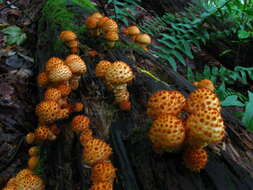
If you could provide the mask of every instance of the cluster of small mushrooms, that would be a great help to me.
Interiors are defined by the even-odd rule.
[[[71,53],[76,54],[79,52],[79,48],[78,50],[79,45],[79,41],[77,40],[77,36],[74,32],[69,30],[64,30],[66,31],[62,31],[60,35],[60,39],[63,40],[70,49]]]
[[[161,90],[155,93],[149,98],[147,106],[147,114],[153,121],[153,122],[148,134],[153,146],[154,151],[161,153],[165,151],[168,152],[176,152],[182,149],[184,150],[183,159],[186,166],[194,171],[199,171],[204,168],[207,162],[208,158],[207,152],[204,149],[207,145],[221,142],[225,134],[225,126],[220,112],[221,108],[219,100],[214,91],[214,87],[211,81],[205,79],[201,81],[194,83],[198,88],[191,93],[187,99],[179,91],[169,90]],[[187,118],[182,119],[182,112],[187,112]]]
[[[121,61],[117,61],[112,63],[106,60],[102,60],[96,65],[95,72],[96,76],[101,78],[104,82],[106,84],[107,88],[109,91],[113,91],[115,97],[115,101],[118,103],[121,110],[129,111],[131,108],[131,103],[129,100],[129,93],[127,89],[127,84],[131,82],[133,80],[134,76],[134,75],[131,68],[125,62]]]

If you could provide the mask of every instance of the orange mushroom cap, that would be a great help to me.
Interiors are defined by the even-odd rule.
[[[105,18],[105,21],[102,25],[101,27],[104,33],[106,33],[110,31],[118,32],[118,26],[116,22],[112,19],[108,19],[106,20]]]
[[[105,77],[106,72],[108,68],[112,65],[112,63],[106,60],[101,60],[96,66],[95,71],[95,75],[98,77],[103,77],[101,78]]]
[[[207,79],[203,79],[203,80],[193,83],[193,85],[197,86],[199,88],[206,88],[212,91],[216,90],[215,89],[214,85],[212,81]]]
[[[37,156],[33,156],[29,158],[28,163],[28,168],[32,170],[34,170],[36,167],[37,169],[37,167],[39,163],[39,157]]]
[[[218,98],[215,93],[210,90],[206,88],[199,88],[190,93],[190,94],[186,101],[186,106],[185,104],[184,110],[190,113],[194,113],[204,106],[206,110],[207,109],[210,108],[214,108],[218,110],[219,112],[221,109],[220,102]]]
[[[45,72],[48,73],[51,69],[52,71],[52,67],[53,69],[56,65],[60,64],[63,65],[64,64],[63,60],[57,57],[51,57],[47,62],[45,65]]]
[[[89,16],[91,17],[100,18],[98,19],[103,18],[103,15],[100,13],[98,12],[96,12],[91,15]]]
[[[69,41],[67,44],[68,47],[71,48],[75,48],[79,47],[79,41],[75,40],[71,40],[73,41]]]
[[[176,151],[180,148],[181,148],[185,139],[185,129],[182,121],[176,117],[172,115],[166,114],[168,115],[162,115],[160,116],[153,122],[151,127],[149,131],[149,137],[151,141],[154,145],[156,147],[160,147],[164,150],[171,151]]]
[[[67,81],[72,77],[72,73],[70,69],[67,65],[59,64],[55,66],[49,71],[48,76],[49,81],[54,83],[58,83],[62,82]]]
[[[8,185],[1,190],[17,190],[17,185],[15,184],[11,184],[9,185]]]
[[[92,167],[91,180],[94,183],[105,182],[109,182],[113,184],[113,182],[116,177],[116,170],[113,165],[110,161],[103,161],[101,162],[96,164]]]
[[[185,152],[183,156],[183,158],[185,166],[193,171],[198,172],[200,172],[201,169],[204,169],[208,161],[208,155],[206,151],[203,148],[195,149],[188,148]]]
[[[89,29],[94,29],[98,27],[98,23],[100,19],[100,18],[90,16],[88,17],[87,18],[85,22],[86,27]]]
[[[35,137],[34,133],[29,133],[27,134],[25,139],[27,144],[32,144],[34,142],[35,138]]]
[[[78,133],[81,132],[85,130],[89,127],[90,119],[87,117],[83,115],[78,115],[74,117],[71,124],[72,128],[72,130]]]
[[[88,128],[83,131],[82,132],[79,139],[80,139],[80,144],[84,146],[85,146],[86,143],[93,138],[92,134],[93,134],[92,130],[89,128]]]
[[[130,67],[124,62],[120,61],[116,61],[108,68],[106,72],[105,79],[106,81],[113,85],[118,85],[131,82],[132,81],[134,77],[131,67]]]
[[[8,181],[6,186],[8,187],[10,185],[16,185],[16,177],[11,177]]]
[[[98,27],[102,27],[102,26],[106,21],[110,19],[110,18],[105,16],[105,17],[100,18],[98,23],[97,24]]]
[[[34,134],[35,132],[36,140],[42,141],[49,140],[55,140],[56,138],[56,137],[50,130],[47,126],[38,126],[40,127],[36,128]]]
[[[30,175],[27,175],[20,179],[18,183],[17,184],[17,190],[45,190],[45,186],[41,178],[36,175],[32,174],[28,174]]]
[[[147,34],[138,34],[137,36],[136,34],[135,42],[139,44],[148,45],[151,43],[151,37]]]
[[[45,72],[41,72],[41,74],[40,72],[37,78],[37,84],[40,86],[38,87],[45,88],[47,86],[48,82],[48,78],[46,73]]]
[[[49,88],[45,91],[44,95],[44,99],[47,100],[58,101],[61,97],[61,91],[56,88]]]
[[[140,34],[140,31],[138,27],[136,26],[131,26],[127,27],[124,31],[123,29],[123,32],[125,35],[131,35],[129,36],[134,35]]]
[[[164,114],[171,114],[176,116],[180,113],[182,109],[185,105],[186,100],[184,96],[178,91],[161,90],[156,92],[150,96],[147,105],[147,115],[153,119],[157,118],[159,115]]]
[[[28,151],[29,156],[38,156],[39,154],[39,147],[38,146],[35,146],[31,147]]]
[[[32,170],[31,170],[27,168],[25,169],[23,169],[18,172],[15,178],[16,178],[16,182],[17,184],[20,180],[21,179],[25,176],[31,174],[33,174]]]
[[[77,74],[79,75],[85,73],[87,70],[85,63],[79,56],[75,54],[72,54],[66,57],[68,58],[65,59],[65,63],[70,69],[73,74]]]
[[[57,86],[57,88],[61,93],[62,97],[64,97],[68,96],[71,92],[71,87],[69,85],[63,84],[59,84],[61,85]]]
[[[91,190],[113,190],[113,184],[108,182],[101,182],[99,183],[93,184],[90,189]]]
[[[60,33],[60,38],[64,41],[71,41],[76,39],[78,37],[76,35],[73,31],[67,30],[63,31]]]
[[[101,140],[96,138],[92,138],[85,144],[83,152],[83,159],[87,164],[92,165],[93,165],[104,160],[108,160],[111,154],[112,154],[112,150],[110,146],[105,142]]]
[[[112,31],[108,31],[104,36],[105,39],[109,41],[117,41],[119,39],[118,32]]]
[[[73,107],[73,111],[76,112],[81,112],[83,110],[84,106],[81,102],[76,102]]]

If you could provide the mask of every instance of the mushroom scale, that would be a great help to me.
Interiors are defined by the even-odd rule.
[[[113,184],[108,182],[102,182],[94,184],[93,184],[89,190],[113,190]]]
[[[93,134],[92,130],[89,128],[85,129],[87,130],[82,131],[82,132],[79,139],[80,140],[80,144],[83,146],[85,146],[86,143],[93,138],[92,134]]]
[[[59,64],[57,65],[55,65],[48,73],[48,78],[50,82],[57,83],[68,81],[72,76],[72,73],[70,69],[67,65]]]
[[[35,133],[36,140],[43,141],[48,140],[52,140],[56,139],[56,137],[50,130],[47,126],[39,126],[39,127],[35,129],[34,133]]]
[[[116,177],[116,170],[113,165],[110,161],[103,161],[99,163],[98,163],[92,167],[91,180],[94,183],[104,182],[108,182],[113,183],[113,182]]]
[[[45,190],[45,186],[44,183],[41,178],[36,175],[32,174],[28,174],[30,175],[27,175],[20,179],[18,183],[17,184],[17,190]]]
[[[105,60],[101,60],[96,66],[95,71],[95,75],[98,77],[104,78],[107,70],[112,64],[110,61]]]
[[[45,65],[45,72],[47,73],[51,70],[56,66],[60,64],[61,65],[65,64],[64,63],[63,60],[57,57],[51,57],[47,62]]]
[[[88,128],[89,128],[90,119],[87,117],[83,115],[78,115],[74,117],[71,123],[72,130],[75,132],[79,133],[86,130]]]
[[[49,88],[45,91],[44,95],[44,99],[47,100],[58,101],[61,97],[61,91],[56,88]]]
[[[80,75],[86,72],[87,70],[85,62],[77,55],[76,54],[72,54],[68,56],[67,56],[65,60],[65,64],[70,68],[71,72],[75,75]]]

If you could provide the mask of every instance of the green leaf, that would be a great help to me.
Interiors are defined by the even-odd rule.
[[[6,35],[7,35],[7,39],[6,44],[9,45],[15,44],[20,45],[24,42],[27,38],[26,34],[21,30],[22,29],[14,25],[12,26],[10,26],[0,31],[3,33]]]
[[[187,41],[182,41],[182,43],[184,47],[184,52],[189,58],[193,59],[193,57],[189,43],[185,42]]]
[[[239,30],[238,33],[238,38],[241,39],[245,39],[250,37],[250,33],[244,30]]]
[[[238,100],[238,96],[234,95],[233,95],[226,97],[225,100],[221,101],[221,105],[225,107],[226,106],[236,106],[243,107],[244,105],[243,103]]]
[[[246,103],[244,115],[242,119],[242,121],[247,127],[248,128],[252,130],[253,110],[253,93],[249,91],[248,92],[249,101]]]

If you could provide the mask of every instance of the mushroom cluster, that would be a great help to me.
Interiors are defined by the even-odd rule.
[[[79,135],[80,143],[83,147],[83,159],[85,163],[92,167],[92,172],[91,177],[92,185],[91,189],[108,189],[112,190],[113,188],[114,179],[116,178],[116,170],[113,165],[109,159],[112,153],[112,149],[107,143],[100,139],[94,137],[89,125],[90,125],[90,119],[83,115],[78,115],[73,118],[71,123],[71,127],[74,132]]]
[[[134,42],[138,45],[142,47],[144,50],[148,50],[148,45],[152,44],[151,43],[151,38],[148,34],[144,33],[141,33],[140,29],[136,26],[130,26],[126,28],[121,31],[126,35]]]
[[[63,40],[70,49],[71,53],[76,54],[80,51],[78,49],[79,45],[79,41],[77,40],[77,36],[74,32],[69,30],[64,30],[66,31],[62,31],[60,34],[60,39]]]
[[[112,19],[101,14],[97,12],[95,13],[94,13],[88,17],[87,17],[85,21],[85,25],[89,30],[91,35],[94,36],[99,36],[101,35],[106,41],[107,39],[107,45],[110,47],[114,47],[115,43],[119,38],[118,31],[118,24]]]
[[[147,105],[147,114],[153,121],[148,134],[153,146],[154,151],[161,153],[165,151],[170,152],[175,152],[182,149],[185,150],[183,158],[186,166],[194,171],[199,171],[204,168],[207,162],[207,154],[203,148],[210,144],[215,144],[221,142],[225,135],[225,129],[222,117],[220,112],[221,108],[219,100],[215,93],[208,88],[212,85],[203,87],[200,85],[197,89],[190,93],[189,97],[186,100],[183,95],[178,91],[168,90],[161,90],[153,94],[149,99]],[[182,120],[181,115],[188,116]],[[204,84],[211,83],[204,80]],[[188,114],[182,114],[182,112],[186,112]],[[203,82],[199,81],[202,85]]]
[[[112,63],[108,61],[104,60],[101,60],[96,66],[95,72],[96,76],[101,78],[103,80],[107,87],[109,91],[113,91],[115,98],[116,103],[118,103],[121,109],[124,110],[130,110],[131,108],[131,104],[129,100],[129,93],[127,89],[127,84],[131,82],[133,80],[134,76],[134,75],[131,68],[125,62],[121,61],[117,61]]]

